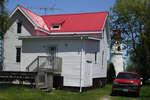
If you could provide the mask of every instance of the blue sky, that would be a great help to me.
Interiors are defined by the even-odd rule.
[[[43,10],[38,10],[38,8],[49,8],[53,7],[58,9],[60,10],[47,11],[46,14],[61,14],[76,13],[93,12],[105,11],[109,11],[110,7],[112,7],[115,2],[115,0],[9,0],[9,1],[6,5],[10,13],[17,5],[21,5],[24,6],[24,7],[29,9],[34,12],[41,15],[41,14],[45,14]]]

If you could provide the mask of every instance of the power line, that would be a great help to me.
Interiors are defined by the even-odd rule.
[[[39,8],[35,7],[28,7],[28,9],[34,9],[42,11],[44,11],[44,15],[47,15],[48,10],[49,11],[61,10],[63,9],[52,7],[49,8],[45,7],[41,8],[43,7],[40,8],[39,6]]]

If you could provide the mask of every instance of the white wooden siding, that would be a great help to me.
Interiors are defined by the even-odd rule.
[[[99,41],[91,40],[86,40],[85,45],[86,43],[85,50],[85,60],[84,64],[85,62],[84,66],[85,64],[84,69],[84,85],[88,87],[88,86],[92,86],[92,80],[95,74],[95,73],[99,72],[100,69],[98,69],[98,70],[94,72],[93,70],[99,67],[100,67],[100,48],[99,50],[100,46],[99,48],[100,44],[99,46]],[[87,77],[87,73],[86,70],[88,70],[88,67],[90,70],[88,74],[90,75],[89,78],[85,78]],[[97,52],[97,60],[95,63],[95,52]],[[91,68],[90,68],[87,66],[91,66]]]
[[[107,23],[104,28],[103,35],[103,37],[100,42],[100,51],[99,55],[100,59],[100,67],[93,67],[96,68],[92,70],[95,72],[95,73],[93,77],[96,78],[100,77],[105,78],[106,78],[107,74],[107,57],[108,49],[108,45],[107,34],[109,33],[106,33],[107,27]],[[100,72],[97,71],[98,69],[99,71]],[[104,51],[104,56],[103,54]]]
[[[92,61],[92,78],[106,78],[107,72],[107,48],[108,50],[107,45],[108,47],[107,40],[106,27],[104,27],[103,36],[103,38],[99,41],[97,41],[87,40],[86,44],[85,55],[86,56],[85,59],[86,60]],[[95,52],[97,52],[97,62],[95,62]],[[104,56],[103,54],[104,51]],[[85,65],[84,67],[86,67]]]
[[[63,60],[62,67],[62,76],[64,76],[64,86],[80,86],[80,70],[81,48],[81,44],[80,40],[47,40],[38,39],[36,40],[32,40],[26,39],[28,40],[23,40],[22,54],[22,58],[20,59],[24,62],[21,63],[21,70],[24,71],[25,71],[27,66],[38,56],[48,56],[48,47],[52,46],[56,46],[57,50],[57,54],[55,54],[59,57],[62,57],[62,62]],[[66,45],[67,43],[67,47]]]
[[[16,47],[22,47],[22,41],[20,40],[18,40],[18,36],[21,35],[25,36],[30,35],[33,31],[32,32],[33,28],[24,16],[21,16],[23,15],[19,12],[15,12],[17,13],[13,16],[12,17],[12,22],[13,22],[11,26],[7,32],[6,33],[4,37],[4,66],[3,70],[18,71],[20,71],[21,70],[20,65],[20,63],[17,63],[16,60]],[[22,32],[19,34],[17,34],[17,25],[18,19],[20,22],[21,20],[23,24],[22,27]],[[16,18],[17,16],[17,20]]]

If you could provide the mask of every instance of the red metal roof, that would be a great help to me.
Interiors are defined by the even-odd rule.
[[[25,12],[23,13],[27,13],[26,14],[37,26],[46,30],[49,30],[47,26],[42,18],[41,16],[40,18],[40,16],[36,14],[21,6],[18,6]]]
[[[67,14],[55,15],[51,15],[41,16],[44,20],[46,24],[50,31],[55,32],[71,32],[86,31],[101,31],[104,25],[106,17],[107,17],[108,13],[106,12],[97,12],[95,13],[88,13],[72,14]],[[63,23],[61,25],[61,29],[59,30],[51,30],[51,28],[50,28],[52,24],[54,24],[56,20],[56,24],[58,20],[63,21]]]
[[[52,15],[46,15],[40,16],[32,12],[21,6],[17,6],[19,7],[23,10],[26,15],[28,15],[33,22],[39,27],[47,31],[52,32],[88,32],[93,31],[91,32],[96,31],[102,31],[104,25],[108,14],[108,12],[103,12],[87,13],[72,14],[68,14]],[[58,30],[52,30],[51,27],[53,24],[61,24],[61,28]]]

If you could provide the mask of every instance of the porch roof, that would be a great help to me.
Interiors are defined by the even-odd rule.
[[[54,40],[59,39],[83,39],[96,40],[98,41],[102,38],[99,36],[85,35],[76,35],[74,36],[19,36],[19,40],[28,39],[52,39],[50,40],[56,39]]]

